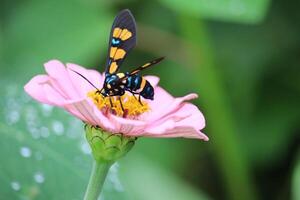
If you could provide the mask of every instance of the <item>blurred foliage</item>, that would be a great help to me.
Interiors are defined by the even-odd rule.
[[[300,199],[300,189],[299,191],[300,185],[300,157],[299,157],[300,155],[298,154],[298,160],[296,164],[296,166],[293,173],[293,177],[291,178],[293,178],[292,187],[292,196],[294,200],[296,200]]]
[[[194,101],[205,114],[207,122],[206,132],[211,139],[207,143],[185,139],[160,139],[140,138],[130,153],[116,165],[112,169],[106,183],[102,199],[209,199],[290,199],[299,199],[299,139],[300,100],[299,55],[300,49],[299,2],[295,0],[289,1],[248,0],[174,1],[167,0],[151,1],[99,1],[94,0],[40,1],[35,0],[23,1],[1,1],[0,12],[0,75],[1,79],[0,154],[0,199],[82,199],[91,167],[91,158],[89,149],[83,137],[83,131],[80,122],[58,109],[36,103],[24,94],[22,87],[30,78],[38,73],[44,73],[42,64],[50,59],[59,59],[65,62],[71,62],[103,71],[103,65],[107,50],[108,36],[113,19],[117,12],[125,7],[131,9],[138,23],[138,44],[125,62],[122,69],[127,70],[155,57],[165,55],[167,59],[160,66],[150,69],[144,73],[160,75],[162,85],[174,95],[179,96],[195,91],[200,94],[199,100]]]
[[[191,0],[187,2],[179,0],[160,0],[162,3],[178,12],[181,12],[186,14],[195,16],[201,18],[206,18],[224,21],[230,21],[244,23],[256,23],[261,21],[265,15],[270,0],[212,0],[208,1],[202,0]]]
[[[98,55],[103,55],[99,49],[104,47],[107,42],[107,36],[109,32],[110,20],[106,7],[99,6],[95,7],[93,2],[73,1],[61,1],[55,0],[53,1],[31,1],[23,2],[17,5],[7,5],[12,6],[10,15],[5,20],[5,28],[3,32],[5,38],[4,43],[5,48],[4,55],[4,61],[7,66],[12,66],[11,71],[5,73],[17,74],[15,70],[27,69],[23,71],[28,76],[33,73],[42,72],[42,68],[36,67],[52,58],[69,60],[73,62],[82,62],[87,63],[97,57],[102,58]]]

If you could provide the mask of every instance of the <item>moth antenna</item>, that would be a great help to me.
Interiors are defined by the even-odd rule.
[[[102,91],[102,88],[101,90],[99,89],[92,83],[84,76],[78,72],[74,70],[70,69],[70,70],[74,72],[80,76],[84,79],[98,91]]]

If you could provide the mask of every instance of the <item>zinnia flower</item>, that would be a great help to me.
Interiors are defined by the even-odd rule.
[[[98,88],[102,88],[104,77],[105,76],[94,70],[89,70],[75,64],[67,63],[66,66],[58,60],[52,60],[44,64],[47,75],[38,75],[32,78],[24,87],[26,92],[37,101],[48,104],[61,107],[87,124],[97,127],[114,134],[120,134],[131,137],[138,137],[142,136],[149,137],[174,137],[197,138],[207,141],[208,137],[200,131],[205,127],[205,120],[203,115],[196,106],[190,103],[185,102],[197,98],[197,94],[189,94],[183,97],[175,98],[162,88],[158,86],[159,78],[155,76],[146,76],[145,78],[151,83],[154,88],[154,100],[150,100],[142,99],[142,104],[133,96],[127,93],[120,98],[123,104],[123,110],[117,97],[111,97],[111,103],[108,97],[104,98],[101,94],[97,93],[94,87],[75,72],[80,73]]]

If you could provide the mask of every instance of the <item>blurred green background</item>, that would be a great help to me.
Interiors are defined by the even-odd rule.
[[[24,93],[23,86],[30,78],[39,73],[44,73],[43,63],[54,58],[102,71],[107,52],[108,36],[114,16],[122,9],[129,8],[135,16],[138,26],[138,44],[126,60],[122,69],[127,71],[133,67],[160,56],[166,56],[165,62],[148,70],[144,74],[154,74],[160,76],[161,80],[160,84],[174,95],[181,96],[191,92],[197,92],[201,98],[193,102],[198,105],[206,117],[207,125],[204,131],[210,138],[209,142],[185,139],[162,139],[140,138],[131,152],[112,167],[100,200],[170,200],[225,199],[239,200],[278,199],[300,199],[300,136],[300,26],[299,1],[270,0],[192,0],[188,1],[172,0],[139,1],[135,0],[124,1],[120,0],[105,1],[95,0],[49,0],[45,1],[31,0],[0,1],[0,91],[1,95],[0,104],[1,109],[0,122],[0,199],[82,199],[91,169],[92,161],[89,148],[84,139],[82,123],[60,109],[37,103]]]

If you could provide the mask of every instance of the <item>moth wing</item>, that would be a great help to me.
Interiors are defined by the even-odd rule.
[[[159,58],[146,63],[143,65],[137,68],[130,72],[130,75],[136,74],[140,72],[140,71],[150,67],[151,66],[155,65],[162,61],[164,58],[165,57],[161,57]]]
[[[122,63],[129,52],[136,44],[136,23],[134,18],[130,11],[126,9],[120,12],[116,17],[112,26],[110,35],[109,39],[109,43],[108,54],[106,64],[106,68],[105,72],[108,73],[112,74],[116,73],[119,69]]]

